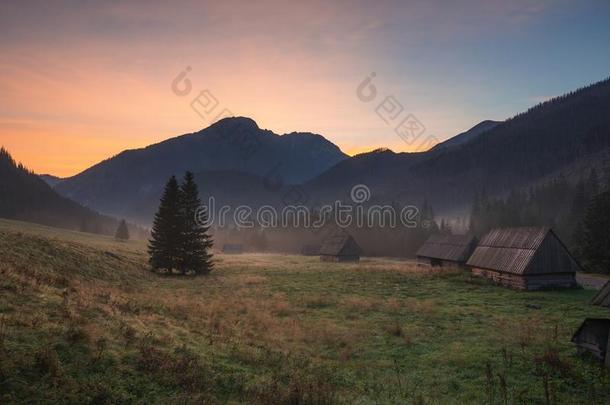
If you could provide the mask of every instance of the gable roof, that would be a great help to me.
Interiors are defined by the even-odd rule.
[[[596,318],[586,318],[572,337],[571,341],[578,346],[581,350],[585,350],[602,362],[606,368],[610,368],[610,354],[609,350],[610,344],[610,319]]]
[[[430,236],[417,252],[417,257],[422,257],[439,259],[458,262],[466,262],[475,248],[476,238],[470,235],[443,235],[437,234]]]
[[[593,337],[607,349],[607,346],[610,335],[610,319],[600,318],[586,318],[582,323],[574,334],[571,340],[574,343],[578,343],[584,340],[589,340]],[[581,338],[583,335],[585,339]]]
[[[527,274],[564,273],[574,273],[578,265],[565,246],[551,229],[547,227],[522,227],[518,228],[501,228],[493,229],[483,237],[467,262],[468,266],[521,275]]]
[[[591,301],[592,306],[593,305],[597,305],[606,307],[610,307],[610,282],[609,280],[593,298]]]
[[[350,235],[344,232],[336,232],[327,238],[320,249],[319,254],[325,256],[358,256],[362,253],[362,249],[360,247]]]

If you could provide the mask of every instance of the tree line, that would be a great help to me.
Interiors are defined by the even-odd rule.
[[[150,256],[149,261],[153,271],[167,274],[198,275],[207,274],[213,269],[212,255],[210,251],[213,245],[213,241],[209,233],[209,226],[203,226],[207,221],[207,213],[203,210],[194,176],[191,172],[186,172],[183,181],[180,185],[175,176],[171,176],[166,185],[160,201],[159,207],[154,219],[148,250]],[[201,220],[200,224],[197,219]]]
[[[610,273],[610,197],[610,171],[606,170],[600,175],[596,169],[591,169],[588,175],[572,183],[563,175],[528,190],[513,190],[504,197],[490,197],[483,191],[477,193],[473,202],[469,226],[470,232],[480,237],[493,228],[500,227],[533,226],[551,226],[586,270],[602,273]]]

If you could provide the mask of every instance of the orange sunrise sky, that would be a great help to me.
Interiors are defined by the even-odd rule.
[[[281,134],[300,130],[322,134],[350,155],[384,146],[397,151],[411,151],[414,146],[406,145],[374,111],[385,96],[393,96],[425,125],[427,133],[444,140],[486,119],[505,119],[544,99],[602,78],[607,55],[590,55],[573,39],[553,38],[555,27],[563,26],[563,32],[591,29],[571,21],[569,1],[474,1],[455,6],[452,2],[380,2],[373,8],[366,2],[289,2],[271,1],[177,2],[27,2],[2,2],[0,15],[0,141],[17,159],[36,172],[68,177],[123,150],[144,146],[181,134],[197,131],[210,125],[212,116],[201,118],[190,107],[191,100],[201,91],[207,89],[218,99],[219,105],[236,115],[251,117],[262,127]],[[365,103],[356,96],[356,88],[372,72],[377,73],[374,82],[379,94],[373,103]],[[172,82],[188,65],[191,94],[181,97],[172,92]],[[573,61],[586,57],[590,61],[574,75]],[[517,63],[519,58],[530,58],[530,67]],[[545,77],[544,70],[554,68],[554,78]],[[540,40],[523,40],[539,32]],[[546,58],[535,57],[542,49]]]

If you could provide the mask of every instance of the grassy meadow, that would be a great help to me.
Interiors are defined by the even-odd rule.
[[[217,255],[215,269],[209,276],[196,278],[158,276],[148,272],[145,242],[121,242],[102,237],[0,219],[0,403],[233,403],[291,404],[480,403],[610,403],[610,377],[595,362],[579,357],[569,339],[585,316],[607,316],[608,310],[588,305],[594,290],[520,292],[498,287],[461,271],[433,271],[406,261],[364,258],[360,264],[320,264],[319,258],[269,254]]]

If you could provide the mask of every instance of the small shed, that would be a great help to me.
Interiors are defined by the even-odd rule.
[[[572,338],[572,342],[577,345],[579,354],[588,353],[601,362],[605,367],[610,369],[610,356],[608,352],[610,333],[610,319],[590,318],[586,318]]]
[[[602,288],[593,298],[591,301],[591,304],[606,307],[610,307],[610,281],[608,281]]]
[[[438,234],[431,235],[416,253],[418,262],[423,262],[432,266],[451,267],[464,265],[476,247],[477,240],[474,236],[468,235],[445,235]]]
[[[241,244],[224,244],[222,248],[222,252],[225,254],[242,254],[244,250],[243,245]]]
[[[472,268],[473,274],[487,277],[503,285],[519,289],[534,290],[548,288],[567,288],[576,287],[575,272],[581,268],[566,247],[552,230],[547,227],[521,227],[519,228],[500,228],[492,230],[483,237],[465,265]]]
[[[321,261],[344,262],[358,262],[363,251],[353,238],[353,237],[344,232],[336,232],[325,240],[319,252]]]
[[[305,256],[316,256],[320,254],[321,246],[322,245],[316,244],[307,244],[303,246],[301,250],[301,254]]]

